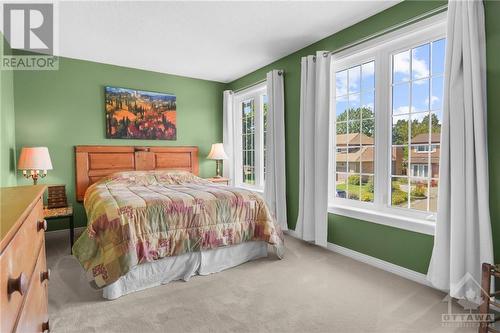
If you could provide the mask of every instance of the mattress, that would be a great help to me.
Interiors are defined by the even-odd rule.
[[[136,171],[117,173],[102,179],[88,188],[85,195],[84,204],[88,220],[87,229],[73,245],[73,253],[85,270],[91,284],[99,288],[112,284],[140,265],[157,261],[164,258],[228,247],[252,241],[262,241],[274,247],[279,257],[283,253],[283,234],[260,194],[244,189],[214,184],[187,172],[173,171]]]

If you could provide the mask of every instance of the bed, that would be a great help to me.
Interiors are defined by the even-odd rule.
[[[114,299],[129,293],[180,279],[187,280],[195,274],[205,275],[221,271],[248,261],[267,256],[269,247],[281,258],[283,254],[283,233],[276,224],[261,196],[249,190],[215,184],[198,177],[198,147],[76,146],[75,150],[76,158],[76,193],[78,201],[83,199],[88,221],[87,229],[73,245],[73,254],[80,262],[93,286],[103,289],[103,298]]]

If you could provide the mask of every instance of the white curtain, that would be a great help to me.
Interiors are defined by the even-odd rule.
[[[265,165],[266,175],[264,191],[264,197],[269,207],[273,213],[278,223],[283,230],[288,230],[287,224],[286,201],[286,179],[285,174],[286,170],[285,163],[285,134],[284,111],[284,88],[283,71],[273,70],[267,73],[267,85],[268,107],[266,137],[266,154]]]
[[[301,58],[301,87],[300,104],[299,189],[299,213],[295,232],[298,236],[307,241],[313,241],[318,245],[326,247],[327,243],[327,230],[328,180],[329,130],[329,113],[330,69],[331,59],[330,55],[324,57],[325,51],[320,51],[314,56],[309,56]]]
[[[482,1],[453,1],[448,3],[447,35],[442,136],[438,211],[433,251],[427,277],[435,287],[445,290],[449,290],[452,297],[473,299],[479,295],[479,287],[473,281],[481,282],[481,264],[484,262],[493,263],[493,253],[489,206],[488,165],[486,122],[486,68],[484,10]]]
[[[234,185],[234,156],[233,133],[234,129],[233,118],[233,91],[229,90],[223,91],[223,141],[224,149],[228,157],[227,161],[224,161],[223,168],[223,176],[230,179],[230,185]]]

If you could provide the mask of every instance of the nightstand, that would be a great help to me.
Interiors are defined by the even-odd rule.
[[[46,207],[44,207],[43,212],[45,220],[49,221],[50,220],[69,218],[70,234],[70,250],[72,254],[72,248],[74,241],[74,231],[73,212],[73,208],[71,205],[67,207],[56,208],[52,208],[50,209]]]
[[[204,178],[207,180],[213,183],[226,185],[230,185],[229,184],[230,179],[228,178],[221,177],[217,178],[213,177],[211,178]]]

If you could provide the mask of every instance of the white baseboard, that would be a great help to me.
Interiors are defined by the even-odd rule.
[[[405,278],[426,286],[432,287],[431,283],[426,279],[426,275],[397,265],[362,253],[331,243],[327,243],[327,248],[332,251],[351,258],[355,260],[359,261],[378,268]]]
[[[348,248],[337,245],[333,243],[327,243],[327,249],[331,251],[348,257],[353,259],[378,268],[405,278],[426,286],[432,287],[431,283],[426,279],[426,275],[397,265],[359,252],[353,250]],[[301,239],[298,235],[294,230],[286,230],[285,233],[295,238]]]

